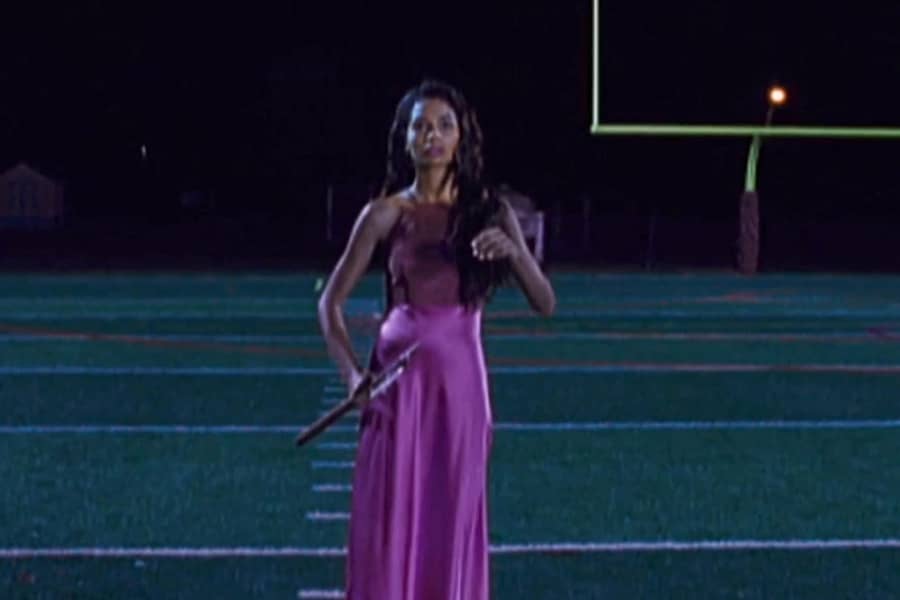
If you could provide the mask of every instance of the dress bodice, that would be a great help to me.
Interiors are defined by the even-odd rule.
[[[449,240],[449,223],[452,207],[437,203],[411,203],[402,207],[402,212],[388,239],[388,279],[392,305],[407,304],[418,306],[460,304],[459,288],[460,280],[453,247]]]

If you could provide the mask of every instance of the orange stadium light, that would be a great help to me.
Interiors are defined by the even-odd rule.
[[[775,86],[769,89],[769,101],[774,105],[781,105],[785,103],[787,99],[787,92],[783,87]]]

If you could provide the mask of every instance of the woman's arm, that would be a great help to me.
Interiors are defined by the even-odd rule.
[[[553,288],[528,248],[513,208],[506,200],[501,200],[500,227],[488,228],[477,235],[472,244],[476,257],[488,260],[506,258],[510,260],[513,272],[523,292],[534,310],[545,316],[551,316],[555,308],[556,300]]]
[[[399,209],[389,198],[370,201],[362,210],[356,220],[346,247],[324,288],[318,304],[319,323],[329,351],[351,391],[356,388],[365,371],[355,356],[343,316],[343,304],[367,269],[378,242],[385,238],[399,215]]]

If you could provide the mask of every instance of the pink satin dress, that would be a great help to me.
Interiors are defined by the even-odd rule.
[[[487,471],[492,435],[492,420],[485,362],[481,341],[481,309],[467,309],[459,302],[459,277],[450,245],[446,242],[449,206],[423,204],[406,207],[390,236],[388,265],[392,305],[380,328],[372,362],[375,369],[393,360],[415,340],[420,343],[406,370],[387,392],[372,400],[361,416],[360,437],[354,471],[347,569],[347,600],[488,600],[489,594]]]

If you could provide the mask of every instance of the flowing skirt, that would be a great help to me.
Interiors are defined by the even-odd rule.
[[[487,468],[491,442],[491,416],[485,363],[480,337],[481,311],[468,311],[461,306],[398,306],[393,308],[382,325],[372,361],[374,370],[390,362],[414,341],[420,343],[406,370],[387,392],[371,401],[361,416],[361,429],[354,474],[347,568],[347,600],[487,600],[489,595],[487,505]]]

